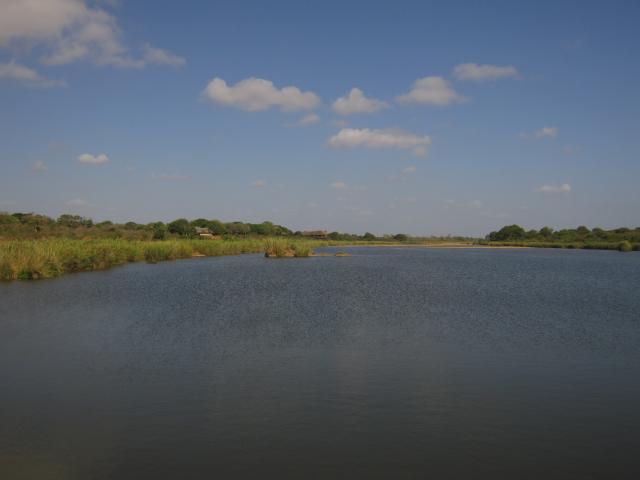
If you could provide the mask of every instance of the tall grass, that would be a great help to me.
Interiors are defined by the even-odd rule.
[[[294,241],[287,239],[282,239],[272,238],[264,241],[264,248],[265,256],[281,258],[286,257],[307,257],[311,256],[314,246],[325,244],[324,242],[311,241],[307,240],[300,240]]]
[[[323,245],[327,243],[307,240],[291,241],[276,239],[264,240],[256,239],[219,240],[186,240],[144,241],[115,239],[103,240],[58,239],[0,241],[0,280],[4,280],[53,278],[68,273],[105,269],[115,266],[138,261],[145,261],[150,263],[187,258],[194,256],[218,256],[265,252],[267,248],[288,249],[292,251],[294,256],[310,256],[312,246]]]

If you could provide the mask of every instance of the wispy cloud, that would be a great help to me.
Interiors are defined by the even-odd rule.
[[[186,65],[186,59],[170,52],[166,50],[153,47],[146,43],[143,48],[143,59],[147,64],[158,65],[165,65],[175,67],[182,67]]]
[[[48,170],[48,168],[44,162],[42,161],[36,161],[31,167],[31,171],[35,173],[39,173]]]
[[[279,108],[283,111],[310,110],[316,107],[320,102],[319,96],[312,92],[302,92],[298,87],[288,86],[278,89],[271,81],[253,77],[242,80],[230,87],[223,79],[216,77],[209,82],[203,93],[204,98],[218,104],[237,108],[248,111],[263,111],[275,107]]]
[[[12,80],[26,86],[38,88],[47,88],[62,87],[66,86],[66,82],[60,80],[50,79],[42,76],[34,70],[23,65],[18,64],[13,61],[8,63],[0,63],[0,79]]]
[[[267,184],[267,182],[265,180],[259,179],[250,183],[250,187],[257,188],[264,188]]]
[[[328,145],[332,148],[356,148],[381,149],[390,148],[410,150],[415,154],[419,156],[425,156],[432,139],[428,136],[422,136],[398,130],[357,129],[349,128],[344,128],[328,140]]]
[[[88,202],[80,198],[75,198],[65,202],[65,206],[72,207],[84,207],[89,206]]]
[[[103,153],[103,154],[96,155],[87,153],[78,156],[77,161],[82,164],[91,165],[100,165],[108,163],[109,159],[107,155]]]
[[[559,128],[554,126],[545,126],[540,129],[533,132],[525,132],[520,134],[520,137],[524,139],[535,138],[533,139],[556,138],[559,132]]]
[[[298,120],[297,125],[300,126],[306,126],[314,124],[320,122],[320,118],[317,114],[313,113],[311,113],[304,116]]]
[[[572,189],[571,185],[567,183],[564,183],[560,185],[543,185],[536,189],[538,192],[547,193],[569,193]]]
[[[388,103],[383,101],[371,98],[367,98],[364,94],[363,91],[357,88],[352,88],[348,95],[337,99],[332,106],[333,111],[341,115],[350,115],[360,113],[373,113],[389,107]]]
[[[428,76],[415,81],[412,89],[407,93],[396,97],[397,102],[401,104],[418,104],[438,106],[445,106],[454,103],[463,101],[465,99],[455,91],[444,78],[436,76]]]
[[[518,70],[513,66],[505,66],[489,65],[487,64],[481,65],[474,63],[464,63],[456,66],[453,71],[454,77],[459,80],[475,81],[479,82],[495,80],[505,78],[514,78],[519,76]]]

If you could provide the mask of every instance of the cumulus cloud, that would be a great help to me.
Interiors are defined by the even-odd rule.
[[[520,137],[524,139],[533,138],[537,139],[550,138],[554,138],[558,136],[559,131],[558,127],[552,126],[545,126],[538,130],[533,132],[520,134]]]
[[[355,148],[362,147],[372,149],[394,148],[401,149],[412,150],[414,154],[421,156],[426,155],[428,146],[432,143],[429,136],[421,136],[410,133],[397,130],[385,130],[344,128],[328,140],[328,145],[332,148]]]
[[[141,68],[149,64],[161,64],[179,66],[178,57],[165,51],[148,47],[141,58],[132,57],[122,38],[122,34],[115,17],[106,11],[82,0],[48,0],[44,1],[22,0],[5,0],[0,3],[0,46],[20,45],[27,48],[37,45],[43,48],[44,54],[41,59],[42,63],[49,65],[63,65],[79,60],[88,59],[99,65],[109,65],[126,68]]]
[[[319,96],[312,92],[302,92],[298,87],[288,86],[278,89],[271,81],[253,77],[242,80],[230,87],[222,78],[217,77],[210,81],[203,93],[204,98],[219,104],[237,108],[248,111],[261,111],[276,107],[284,111],[309,110],[314,109],[320,102]]]
[[[412,90],[405,94],[396,97],[397,101],[402,104],[419,104],[441,106],[445,106],[457,102],[463,101],[464,97],[455,92],[444,78],[436,76],[428,76],[415,81]]]
[[[341,115],[348,115],[360,113],[372,113],[387,108],[389,106],[386,102],[372,98],[368,98],[364,95],[363,91],[357,88],[352,88],[352,89],[347,96],[338,98],[333,104],[332,109],[337,113]]]
[[[90,165],[99,165],[107,163],[110,160],[106,154],[93,155],[93,154],[86,153],[78,156],[77,159],[79,163]]]
[[[250,183],[250,186],[254,188],[261,188],[265,187],[267,183],[266,182],[265,180],[259,179],[260,180],[256,180]]]
[[[336,181],[330,184],[330,188],[342,190],[347,189],[347,184],[341,181]]]
[[[36,161],[31,167],[31,171],[36,173],[41,172],[48,170],[48,168],[44,162],[42,161]]]
[[[540,186],[537,190],[538,192],[547,193],[569,193],[572,189],[569,183],[564,183],[560,185],[544,185]]]
[[[17,64],[13,61],[8,63],[0,63],[0,79],[6,79],[15,81],[27,86],[42,88],[49,88],[66,86],[65,81],[51,79],[44,77],[34,70],[25,66]]]
[[[495,80],[503,78],[510,78],[517,77],[519,74],[518,70],[512,66],[503,66],[489,65],[487,64],[481,65],[474,63],[464,63],[456,66],[453,71],[453,76],[459,80],[480,81],[486,81]]]

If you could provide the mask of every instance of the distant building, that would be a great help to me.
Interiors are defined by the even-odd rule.
[[[301,234],[305,237],[317,239],[326,239],[328,235],[327,231],[322,230],[319,230],[315,231],[305,231]]]
[[[204,239],[218,239],[221,237],[217,235],[213,235],[209,229],[205,227],[195,227],[195,231],[199,238]]]

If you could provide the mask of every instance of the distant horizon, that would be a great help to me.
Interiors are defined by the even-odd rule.
[[[640,226],[640,138],[638,132],[640,97],[636,85],[640,72],[639,2],[581,2],[491,3],[491,9],[470,0],[433,4],[409,1],[386,4],[324,2],[305,6],[289,0],[270,5],[253,1],[222,5],[201,1],[161,4],[154,2],[63,0],[32,2],[9,0],[0,4],[0,210],[41,213],[53,217],[69,212],[102,221],[150,223],[181,218],[216,218],[258,223],[266,220],[298,230],[322,229],[354,233],[404,233],[415,236],[482,236],[505,225],[518,224],[527,229],[593,227],[608,229]]]

